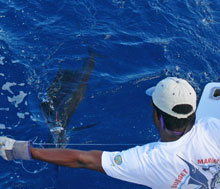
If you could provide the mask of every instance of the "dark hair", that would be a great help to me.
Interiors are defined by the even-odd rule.
[[[195,122],[196,116],[195,112],[190,115],[186,118],[177,118],[166,113],[161,110],[156,106],[155,106],[153,102],[153,106],[157,113],[158,118],[160,119],[161,114],[162,115],[164,120],[164,125],[168,130],[172,130],[178,129],[185,128],[189,126],[191,127],[193,126]],[[175,106],[172,110],[176,112],[177,113],[186,114],[192,110],[192,105],[182,104],[180,105]]]

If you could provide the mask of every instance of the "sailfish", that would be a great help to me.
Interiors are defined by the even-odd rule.
[[[84,63],[80,69],[74,72],[70,70],[62,69],[58,72],[53,81],[47,90],[47,100],[41,103],[41,109],[43,113],[47,123],[50,129],[50,131],[53,137],[53,142],[56,144],[65,144],[67,141],[67,137],[66,133],[67,131],[67,127],[72,116],[76,110],[82,100],[83,100],[88,83],[90,77],[94,69],[95,63],[95,53],[89,50],[89,57],[85,59]],[[90,125],[72,128],[72,130],[79,130],[89,128],[97,124],[92,124]],[[58,145],[58,147],[63,147],[63,145]]]
[[[189,169],[189,173],[190,177],[188,183],[188,185],[197,185],[197,188],[203,189],[207,189],[209,188],[208,184],[208,180],[204,174],[197,168],[193,165],[185,160],[179,156],[178,157],[188,165]]]

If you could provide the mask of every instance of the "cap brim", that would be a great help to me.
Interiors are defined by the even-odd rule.
[[[148,96],[152,96],[154,92],[156,87],[154,87],[156,86],[152,87],[146,90],[145,92]]]

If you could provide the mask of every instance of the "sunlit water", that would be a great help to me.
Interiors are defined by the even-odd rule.
[[[46,90],[59,70],[64,69],[76,70],[80,68],[88,54],[88,48],[93,49],[97,54],[95,69],[89,81],[85,97],[74,114],[68,127],[67,134],[70,144],[75,143],[68,147],[88,150],[92,149],[109,150],[123,150],[135,145],[155,141],[159,138],[151,117],[150,99],[145,94],[145,89],[152,86],[167,76],[177,76],[188,80],[195,88],[199,97],[205,84],[212,81],[219,81],[220,66],[219,62],[220,58],[220,1],[195,0],[191,1],[187,0],[153,0],[149,1],[121,0],[101,1],[83,0],[79,1],[61,0],[57,1],[47,0],[0,0],[0,7],[0,112],[0,134],[8,136],[21,140],[36,140],[36,143],[52,143],[52,137],[40,110],[40,103],[47,98]],[[0,188],[101,188],[145,188],[145,187],[116,180],[96,172],[78,169],[60,168],[38,162],[23,162],[23,166],[34,173],[27,173],[18,162],[7,162],[1,159]],[[71,128],[90,124],[99,123],[95,127],[71,133]],[[112,144],[100,146],[81,146],[77,144]],[[122,144],[118,146],[113,144]]]

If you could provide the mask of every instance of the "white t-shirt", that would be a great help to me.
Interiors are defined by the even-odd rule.
[[[121,152],[103,152],[102,159],[102,166],[107,175],[122,180],[144,185],[155,189],[176,188],[220,188],[220,120],[213,118],[204,118],[199,120],[198,120],[191,130],[176,141],[172,142],[157,142],[135,147]]]

